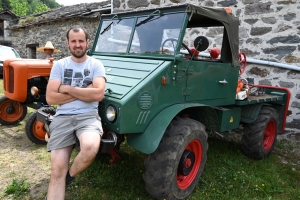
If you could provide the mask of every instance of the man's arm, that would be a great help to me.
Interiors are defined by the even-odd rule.
[[[83,101],[90,102],[99,101],[103,100],[106,83],[106,82],[104,77],[95,77],[93,80],[92,86],[88,86],[87,88],[83,88],[75,87],[68,85],[61,85],[58,90],[60,93],[67,94]]]
[[[78,99],[68,94],[64,94],[59,92],[59,88],[61,84],[61,80],[57,79],[51,79],[53,80],[49,80],[47,87],[46,96],[46,100],[48,104],[53,105],[55,105],[64,104],[75,100]]]

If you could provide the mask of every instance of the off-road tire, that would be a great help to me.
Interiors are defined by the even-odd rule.
[[[45,144],[48,142],[45,140],[45,136],[47,133],[44,127],[45,124],[37,120],[37,111],[36,111],[32,113],[31,113],[28,118],[25,125],[25,131],[27,136],[30,141],[36,144]],[[54,115],[55,113],[55,109],[51,107],[47,108],[46,107],[43,111],[48,114]]]
[[[145,188],[155,199],[183,199],[187,197],[191,194],[198,182],[203,171],[206,162],[208,145],[207,140],[207,134],[205,131],[205,127],[200,122],[187,118],[176,118],[169,125],[156,151],[149,155],[144,162],[146,170],[143,176],[145,183]],[[185,170],[189,170],[185,175],[181,172]],[[187,163],[187,168],[182,167]]]
[[[6,96],[2,96],[0,99],[0,123],[3,125],[13,125],[17,124],[24,119],[27,113],[27,107],[19,102],[15,101],[13,101],[13,111],[12,113],[8,113],[8,109],[10,108],[10,103],[11,105],[12,100],[8,99]]]
[[[268,156],[273,150],[276,143],[279,127],[279,116],[276,110],[273,107],[263,106],[257,118],[253,123],[247,124],[244,128],[244,133],[242,137],[242,150],[244,154],[252,158],[257,159],[262,159]]]

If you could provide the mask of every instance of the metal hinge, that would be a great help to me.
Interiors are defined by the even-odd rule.
[[[185,96],[189,96],[191,93],[191,89],[188,87],[184,88],[183,87],[182,95]]]

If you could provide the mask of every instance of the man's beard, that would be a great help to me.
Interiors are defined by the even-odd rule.
[[[78,54],[74,53],[77,51],[75,50],[71,50],[70,46],[69,49],[72,55],[77,58],[81,58],[86,54],[87,48],[83,49],[82,53]],[[81,51],[81,48],[80,49]]]

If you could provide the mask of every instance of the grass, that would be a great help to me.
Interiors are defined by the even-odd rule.
[[[198,185],[188,200],[207,199],[220,199],[224,200],[243,199],[300,199],[300,166],[292,163],[284,164],[278,153],[285,149],[275,149],[275,152],[269,157],[263,160],[253,160],[243,155],[240,150],[240,144],[226,141],[216,138],[209,138],[209,146],[208,157],[203,174]],[[108,165],[108,158],[97,160],[87,169],[81,174],[77,178],[75,182],[67,191],[67,195],[66,199],[100,199],[111,200],[128,199],[132,200],[153,199],[145,190],[142,175],[144,171],[143,161],[145,156],[124,144],[122,151],[122,159],[117,165]],[[298,155],[289,154],[287,159],[298,159]],[[287,148],[288,144],[281,142],[280,147]]]
[[[213,200],[218,199],[227,200],[238,200],[243,199],[260,200],[270,199],[279,200],[283,199],[288,200],[300,199],[300,156],[295,150],[295,145],[283,140],[278,142],[274,151],[269,157],[263,160],[254,160],[247,157],[241,153],[239,143],[216,137],[210,137],[208,141],[209,145],[207,162],[200,180],[194,191],[188,200]],[[130,147],[125,142],[121,147],[121,159],[116,165],[109,165],[109,156],[104,156],[100,159],[97,159],[92,165],[76,177],[76,181],[67,189],[66,196],[66,200],[146,200],[154,199],[145,191],[142,176],[145,169],[143,163],[146,156]],[[8,178],[14,180],[6,186],[5,193],[0,196],[0,199],[10,196],[17,198],[35,199],[28,196],[28,183],[30,179],[18,179],[19,173],[11,173]],[[43,166],[39,169],[49,170],[50,154],[46,153],[46,147],[38,145],[33,145],[28,153],[34,153],[34,157],[36,165]],[[16,130],[24,130],[24,126],[25,122],[22,122]],[[76,156],[77,152],[73,151],[72,158]],[[34,171],[34,174],[39,175],[40,171]],[[2,87],[2,81],[0,81],[0,94]],[[43,191],[40,199],[47,193]],[[35,185],[30,183],[31,187]]]
[[[25,196],[27,192],[28,192],[30,187],[29,183],[28,183],[23,179],[19,180],[13,179],[11,183],[6,187],[3,197],[11,195],[14,199],[20,199]]]

